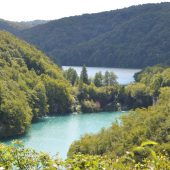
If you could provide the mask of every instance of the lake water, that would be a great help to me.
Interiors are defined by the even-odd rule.
[[[57,152],[64,159],[66,158],[69,147],[72,142],[79,139],[83,135],[87,133],[97,133],[103,128],[109,127],[114,121],[118,120],[121,115],[126,113],[118,112],[101,112],[103,113],[80,114],[74,115],[76,114],[66,115],[67,116],[47,117],[42,119],[38,122],[33,124],[32,125],[27,134],[18,139],[23,141],[26,147],[30,147],[38,151],[43,151],[48,153],[51,155],[55,155]],[[121,84],[127,84],[134,81],[133,75],[140,70],[138,69],[127,69],[111,68],[91,67],[87,67],[89,77],[94,77],[95,73],[101,71],[104,75],[105,71],[112,71],[116,74],[118,78],[118,82]],[[73,67],[78,72],[76,73],[80,74],[82,67]],[[70,68],[67,66],[63,66],[64,70]],[[11,140],[9,140],[4,143],[10,144]]]
[[[118,120],[121,115],[127,113],[119,112],[100,112],[102,113],[80,114],[75,115],[73,114],[64,116],[50,117],[43,118],[42,120],[36,123],[32,124],[32,126],[28,133],[24,136],[18,139],[23,141],[26,146],[26,147],[30,147],[35,149],[37,151],[44,151],[50,154],[51,155],[55,155],[57,152],[64,159],[66,158],[67,152],[71,143],[75,140],[80,139],[81,136],[87,133],[95,133],[99,132],[102,128],[111,126],[114,121]],[[11,141],[6,141],[7,144],[10,144]]]
[[[117,75],[118,79],[117,79],[120,84],[126,84],[130,83],[134,81],[134,74],[142,70],[138,69],[130,69],[116,68],[112,68],[96,67],[87,67],[87,70],[89,77],[94,77],[96,73],[97,72],[101,71],[103,75],[106,71],[111,71],[115,73]],[[79,76],[82,69],[82,67],[80,66],[62,66],[63,70],[65,70],[71,67],[75,69],[77,72]]]

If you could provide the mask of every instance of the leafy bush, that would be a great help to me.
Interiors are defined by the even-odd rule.
[[[82,112],[87,113],[95,112],[99,112],[100,110],[100,103],[99,102],[95,102],[92,100],[86,100],[82,102],[81,107]]]
[[[168,170],[170,167],[170,161],[167,155],[156,154],[153,149],[151,150],[154,154],[156,158],[156,162],[155,163],[155,158],[148,156],[144,158],[143,156],[143,162],[136,162],[134,158],[133,157],[132,158],[130,153],[126,153],[123,157],[112,158],[111,155],[97,156],[99,155],[85,155],[79,154],[75,155],[71,158],[69,158],[64,161],[62,160],[58,157],[50,157],[47,153],[37,152],[32,149],[26,148],[24,146],[20,141],[14,141],[12,146],[8,146],[1,144],[0,145],[0,169],[5,170],[38,170],[36,169],[43,170],[62,170],[66,169],[69,170],[128,170],[135,169],[133,170],[146,169],[153,169],[157,170],[164,169]],[[145,146],[146,148],[146,143]]]
[[[136,145],[137,147],[142,141],[149,140],[154,140],[160,144],[157,150],[161,152],[166,149],[166,150],[169,155],[169,149],[170,144],[169,133],[170,111],[170,87],[165,87],[160,90],[160,96],[157,104],[146,109],[137,109],[131,112],[127,115],[122,117],[122,124],[113,124],[111,128],[104,129],[99,133],[95,135],[88,135],[84,136],[79,140],[74,142],[71,146],[67,155],[71,156],[77,153],[99,155],[107,154],[112,153],[112,155],[119,156],[124,155],[126,151]]]

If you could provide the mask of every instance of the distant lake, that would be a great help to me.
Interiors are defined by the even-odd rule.
[[[106,71],[111,71],[115,73],[118,78],[119,79],[117,79],[120,84],[127,84],[134,81],[134,74],[142,70],[138,69],[129,69],[119,68],[115,68],[99,67],[87,67],[87,69],[89,77],[94,77],[96,73],[97,72],[101,71],[103,75]],[[65,70],[71,67],[75,69],[80,76],[80,73],[82,69],[82,67],[80,66],[62,66],[63,70]]]

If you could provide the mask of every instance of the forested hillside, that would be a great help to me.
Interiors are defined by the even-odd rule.
[[[161,3],[159,4],[149,4],[129,7],[129,8],[94,14],[87,14],[80,16],[70,17],[57,20],[22,31],[19,36],[35,45],[40,49],[44,51],[58,63],[62,65],[81,65],[85,64],[88,66],[98,66],[121,67],[143,67],[158,64],[170,65],[170,24],[169,20],[170,16],[170,3]]]
[[[81,153],[81,154],[100,155],[109,155],[113,157],[121,156],[125,154],[129,151],[135,146],[139,146],[142,142],[150,140],[160,143],[155,149],[160,152],[164,153],[165,152],[170,156],[170,107],[170,68],[165,68],[157,66],[152,68],[147,68],[141,72],[135,75],[138,82],[129,85],[125,87],[125,90],[137,100],[141,102],[146,100],[145,94],[149,95],[156,99],[152,106],[148,107],[149,108],[144,107],[140,108],[130,111],[128,115],[122,117],[122,123],[118,122],[113,124],[109,129],[102,129],[100,133],[94,135],[88,134],[84,136],[79,140],[73,143],[70,148],[68,155],[70,156]],[[138,156],[137,162],[146,154],[141,148],[137,148],[136,153],[137,158]]]
[[[86,66],[83,67],[80,77],[78,77],[74,69],[67,70],[62,73],[60,69],[41,52],[34,47],[6,32],[0,31],[0,139],[15,135],[21,135],[25,133],[33,120],[46,115],[54,115],[66,113],[74,111],[91,112],[105,110],[118,110],[124,108],[128,109],[131,108],[134,110],[115,123],[109,129],[102,129],[100,133],[94,135],[90,134],[83,136],[80,140],[76,141],[72,144],[68,153],[69,157],[67,160],[63,161],[57,158],[53,158],[46,154],[41,152],[39,153],[31,149],[27,149],[19,142],[15,142],[13,146],[6,146],[0,143],[0,167],[7,169],[55,169],[59,168],[74,169],[84,169],[93,168],[94,170],[107,169],[105,170],[120,169],[124,170],[153,168],[156,170],[165,169],[169,169],[170,141],[169,137],[170,133],[169,129],[170,115],[170,68],[161,66],[149,67],[136,74],[135,77],[136,82],[125,86],[119,85],[116,80],[116,76],[112,73],[106,72],[104,76],[100,72],[95,75],[94,79],[89,79],[87,73]]]
[[[0,30],[5,30],[12,33],[17,34],[22,30],[34,27],[35,26],[46,23],[47,22],[49,21],[41,20],[36,20],[32,21],[20,22],[7,21],[7,20],[0,19]]]
[[[140,91],[141,86],[136,85],[135,89],[131,88],[132,94],[122,86],[117,83],[115,74],[107,72],[103,75],[97,73],[93,81],[88,78],[86,67],[84,66],[79,78],[74,69],[69,69],[63,73],[49,58],[39,51],[36,48],[17,38],[11,34],[6,32],[0,31],[0,138],[3,138],[15,135],[20,135],[26,132],[32,121],[42,116],[51,115],[64,114],[74,112],[84,112],[115,111],[122,108],[127,109],[139,107],[145,107],[152,104],[152,95],[147,94],[146,86],[142,87],[141,95],[133,95],[134,91],[139,89]],[[142,100],[144,98],[147,100]]]
[[[71,105],[74,99],[72,95],[71,87],[67,81],[63,76],[61,70],[42,53],[32,46],[23,41],[19,40],[13,35],[6,32],[0,31],[0,138],[10,136],[23,134],[27,129],[30,125],[33,120],[46,115],[53,114],[53,115],[71,112]]]
[[[155,66],[154,68],[150,67],[143,70],[135,76],[137,81],[137,82],[124,87],[129,95],[139,102],[145,102],[146,99],[145,95],[155,96],[157,99],[153,106],[146,108],[139,108],[129,112],[129,113],[122,117],[120,121],[115,122],[110,128],[103,129],[97,134],[87,134],[80,139],[72,144],[68,153],[68,158],[64,161],[57,157],[51,156],[42,152],[37,152],[32,149],[28,149],[19,141],[15,141],[12,145],[8,146],[0,143],[0,165],[2,170],[4,168],[8,170],[19,168],[17,169],[42,169],[40,170],[48,169],[53,170],[57,169],[84,170],[129,170],[169,170],[170,168],[170,67],[165,67]],[[70,69],[66,74],[73,75],[73,70]],[[95,91],[90,90],[92,95]],[[99,77],[99,72],[96,76]]]

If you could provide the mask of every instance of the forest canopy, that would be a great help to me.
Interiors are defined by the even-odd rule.
[[[71,106],[74,99],[69,82],[65,79],[61,70],[41,52],[34,47],[6,32],[0,31],[0,138],[15,135],[23,134],[27,129],[33,120],[46,115],[55,114],[53,115],[71,112]]]
[[[128,114],[122,117],[121,122],[114,123],[111,128],[103,129],[97,134],[87,134],[79,140],[74,142],[71,146],[68,154],[71,158],[75,154],[105,155],[109,155],[112,157],[118,157],[122,156],[131,151],[131,148],[139,146],[143,141],[154,141],[160,144],[154,149],[162,153],[167,153],[168,157],[170,156],[170,137],[169,139],[170,132],[169,130],[170,120],[170,68],[168,67],[154,66],[156,67],[149,67],[136,74],[136,79],[138,82],[130,84],[125,87],[125,93],[128,95],[129,105],[132,100],[132,104],[131,108],[134,108]],[[136,151],[139,160],[144,156],[143,150]],[[145,105],[147,103],[148,97],[153,99],[149,107]]]
[[[87,14],[80,16],[75,16],[52,21],[45,24],[36,26],[32,28],[20,31],[17,35],[29,42],[37,46],[37,47],[45,52],[57,63],[61,65],[72,65],[81,66],[84,64],[87,66],[118,67],[141,68],[148,66],[152,66],[157,64],[170,65],[170,51],[169,53],[170,45],[170,24],[169,20],[170,16],[170,3],[153,4],[149,4],[134,6],[127,8],[94,14]]]
[[[80,77],[73,68],[63,71],[57,66],[45,55],[34,47],[6,32],[0,31],[0,127],[0,138],[4,138],[24,134],[28,129],[32,122],[42,116],[63,114],[78,111],[87,113],[91,112],[125,110],[132,109],[129,114],[125,116],[118,122],[113,124],[110,128],[101,130],[101,132],[95,135],[88,134],[72,144],[68,153],[69,157],[66,161],[50,158],[49,154],[37,153],[30,149],[24,148],[22,144],[18,143],[16,147],[0,144],[0,165],[9,169],[12,167],[18,167],[22,169],[26,167],[42,167],[54,169],[58,166],[85,169],[88,167],[93,167],[97,170],[102,168],[109,169],[131,169],[148,167],[152,166],[156,169],[165,168],[169,167],[170,143],[169,137],[170,107],[170,68],[165,66],[160,66],[148,67],[135,75],[136,82],[126,85],[119,85],[117,81],[117,77],[111,72],[106,71],[104,75],[100,72],[96,73],[95,77],[91,79],[88,76],[86,67],[84,65]],[[31,153],[31,158],[28,157]]]

